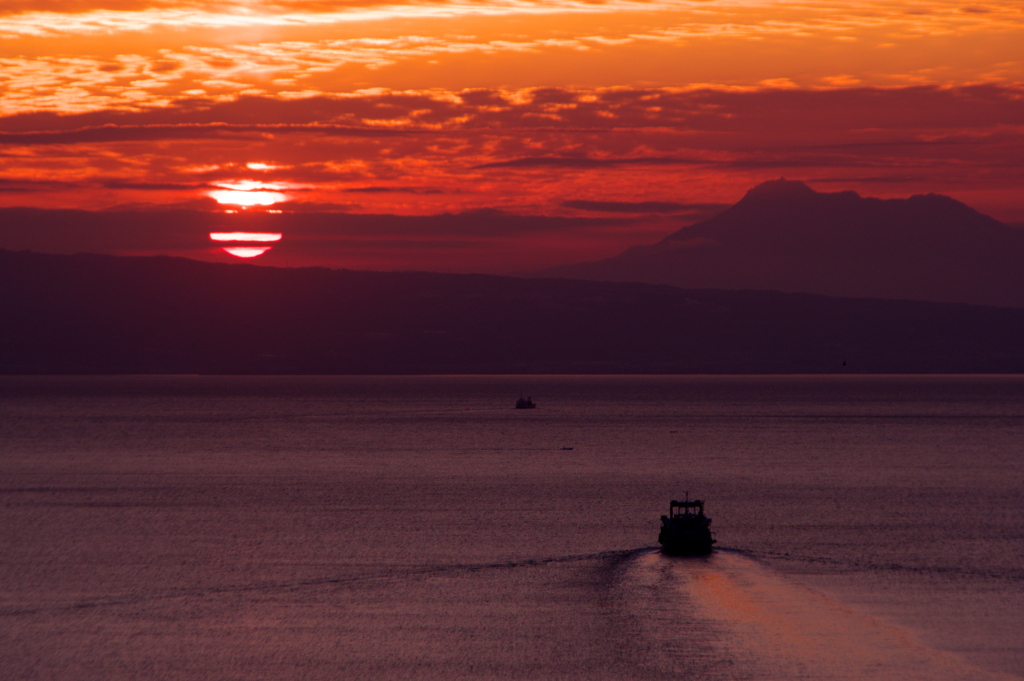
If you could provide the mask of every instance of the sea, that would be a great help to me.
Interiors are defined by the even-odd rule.
[[[625,680],[1024,679],[1024,376],[521,376],[284,377],[154,376],[0,378],[0,679],[161,679],[556,679]],[[658,551],[658,528],[671,500],[702,499],[718,539],[710,557],[669,557]],[[513,409],[519,396],[532,396],[536,409]]]

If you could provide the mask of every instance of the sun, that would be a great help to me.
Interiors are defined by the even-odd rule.
[[[272,248],[268,246],[258,247],[237,246],[233,247],[224,247],[222,250],[233,256],[244,259],[253,258],[261,255]]]
[[[279,233],[249,232],[210,232],[210,241],[233,244],[222,248],[223,251],[235,257],[246,259],[255,258],[271,250],[272,246],[263,244],[275,243],[281,240],[283,235]]]
[[[209,236],[211,240],[221,242],[235,242],[239,241],[250,242],[276,242],[281,240],[283,235],[279,233],[247,232],[211,232]]]
[[[287,196],[280,191],[283,187],[279,185],[250,180],[217,183],[218,189],[210,191],[208,195],[220,204],[246,207],[257,206],[270,206],[286,200]]]

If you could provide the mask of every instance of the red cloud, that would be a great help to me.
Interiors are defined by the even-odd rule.
[[[956,88],[917,87],[894,89],[797,90],[539,89],[512,92],[480,89],[457,92],[382,92],[291,100],[244,96],[229,102],[194,99],[156,110],[94,112],[75,115],[25,114],[0,119],[0,148],[18,152],[0,156],[0,173],[7,182],[3,202],[100,207],[135,201],[120,192],[150,190],[153,203],[181,201],[181,188],[192,186],[200,199],[211,182],[256,179],[289,183],[291,201],[349,204],[337,196],[359,194],[358,212],[432,214],[494,207],[527,213],[561,214],[567,201],[731,202],[756,182],[785,174],[895,196],[931,191],[952,194],[1009,221],[1024,218],[1024,201],[1018,190],[1024,178],[1023,91],[1019,88],[988,85]],[[77,158],[73,175],[62,159]],[[76,195],[67,183],[90,190]]]

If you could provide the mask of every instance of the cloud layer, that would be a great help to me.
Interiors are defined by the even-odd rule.
[[[659,0],[454,2],[126,0],[10,0],[0,12],[0,206],[155,212],[187,209],[221,216],[257,209],[304,215],[521,215],[553,220],[618,215],[616,227],[595,223],[521,248],[568,262],[654,241],[686,221],[701,220],[763,180],[784,176],[879,196],[945,192],[1009,222],[1023,222],[1024,14],[1018,3],[996,2],[806,0],[797,4],[760,0]],[[433,238],[441,253],[453,237],[429,220],[419,227],[417,249]],[[255,182],[268,197],[262,209],[229,203]],[[473,243],[485,243],[501,220],[474,220]],[[387,262],[381,255],[344,257],[339,249],[336,262]]]
[[[58,116],[44,112],[0,118],[1,165],[7,205],[44,200],[98,208],[144,200],[156,203],[209,196],[209,189],[231,182],[272,182],[293,201],[344,203],[357,212],[431,213],[492,207],[562,215],[568,201],[642,201],[688,203],[728,203],[758,181],[783,175],[866,188],[867,193],[901,195],[925,190],[993,197],[992,205],[1010,204],[1024,173],[1019,160],[1024,154],[1024,90],[1003,86],[981,85],[958,88],[686,90],[624,88],[375,92],[285,100],[253,95],[224,102],[202,99],[142,111],[104,111]]]

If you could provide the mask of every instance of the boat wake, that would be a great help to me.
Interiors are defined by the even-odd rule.
[[[354,565],[345,573],[306,579],[260,581],[102,596],[3,608],[0,613],[8,626],[32,628],[42,621],[81,624],[119,622],[126,616],[176,618],[202,611],[212,621],[233,621],[247,612],[305,622],[311,632],[333,627],[335,641],[351,664],[390,665],[387,669],[373,667],[378,678],[404,678],[415,669],[421,678],[476,678],[482,663],[491,678],[525,678],[530,670],[545,669],[554,678],[718,681],[757,680],[985,680],[1017,678],[983,671],[955,655],[924,645],[914,634],[807,587],[738,551],[722,548],[706,556],[672,557],[650,548],[489,562],[422,565]],[[363,660],[368,640],[377,652]],[[437,674],[421,674],[426,659]],[[327,617],[321,613],[344,613],[344,618]]]
[[[99,595],[70,601],[28,604],[0,607],[0,617],[6,617],[78,611],[99,608],[143,604],[148,602],[178,599],[209,599],[249,593],[293,592],[321,587],[352,587],[360,585],[377,585],[388,582],[404,582],[434,577],[449,578],[473,574],[566,564],[604,562],[619,563],[639,554],[655,550],[650,548],[632,550],[613,550],[594,553],[552,556],[495,562],[477,562],[419,565],[373,566],[366,570],[356,570],[357,574],[331,575],[306,579],[249,582],[212,585],[200,588],[184,588],[160,590],[140,595],[134,594]]]
[[[720,550],[704,558],[672,558],[653,551],[638,555],[619,571],[617,589],[617,617],[638,652],[636,664],[647,668],[650,678],[684,677],[694,679],[836,679],[923,680],[1016,678],[983,671],[955,655],[925,646],[913,633],[862,612],[804,586],[737,551]]]

